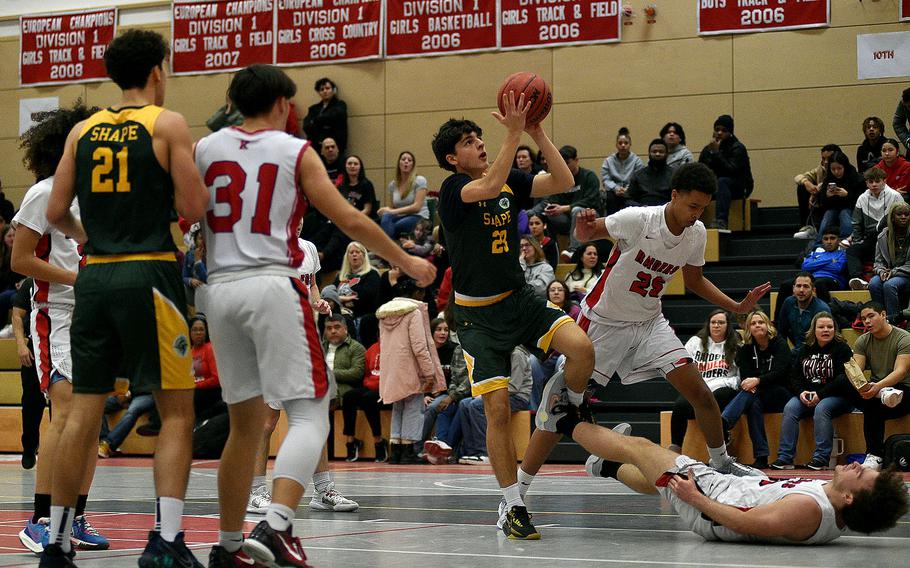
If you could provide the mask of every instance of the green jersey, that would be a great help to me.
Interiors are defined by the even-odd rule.
[[[444,181],[441,188],[439,210],[453,272],[453,286],[458,304],[468,306],[488,305],[496,302],[526,285],[524,274],[519,262],[520,255],[518,221],[522,203],[530,196],[533,176],[512,168],[505,184],[496,198],[472,203],[461,201],[461,190],[473,180],[466,174],[453,174]]]
[[[89,255],[114,255],[162,252],[172,252],[176,249],[170,230],[170,225],[174,209],[174,188],[170,174],[161,166],[153,150],[153,139],[156,120],[164,109],[153,105],[138,107],[124,107],[118,110],[108,109],[97,112],[87,120],[77,142],[75,192],[79,203],[81,220],[89,239],[84,250]]]

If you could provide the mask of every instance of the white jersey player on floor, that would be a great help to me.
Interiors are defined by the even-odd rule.
[[[716,177],[705,165],[695,163],[680,167],[673,175],[671,201],[663,206],[626,208],[606,218],[597,218],[595,210],[587,210],[579,214],[576,223],[576,237],[582,242],[612,237],[616,243],[604,271],[583,301],[579,324],[585,329],[595,348],[595,367],[593,380],[605,386],[616,372],[625,385],[663,375],[694,407],[697,420],[708,444],[712,466],[721,472],[739,475],[760,475],[756,470],[739,464],[727,454],[720,411],[715,400],[684,347],[661,312],[661,298],[674,275],[681,270],[687,289],[716,305],[736,313],[748,313],[771,287],[768,282],[751,290],[742,302],[734,302],[703,275],[706,231],[699,219],[716,191]],[[534,434],[519,471],[519,480],[525,490],[561,436],[555,432],[551,417],[553,406],[565,403],[562,375],[558,372],[544,388],[541,406],[536,417],[538,429]]]
[[[615,478],[637,492],[648,494],[658,493],[669,501],[685,527],[708,540],[814,544],[828,543],[846,532],[846,528],[867,534],[890,529],[908,510],[908,496],[901,473],[892,468],[882,473],[862,467],[858,462],[836,467],[832,480],[795,478],[775,479],[764,476],[739,477],[722,473],[691,458],[660,447],[645,438],[627,436],[630,427],[624,423],[611,430],[582,421],[574,407],[563,405],[553,416],[557,431],[571,437],[593,455],[587,460],[586,471],[590,476]]]
[[[245,118],[241,127],[223,129],[201,140],[196,146],[196,163],[212,196],[205,220],[209,280],[206,292],[211,336],[221,376],[223,396],[229,407],[231,432],[222,455],[218,478],[221,534],[209,557],[209,567],[234,568],[241,548],[258,562],[271,566],[308,566],[298,539],[291,534],[294,515],[305,488],[314,472],[328,434],[329,377],[306,288],[297,275],[304,256],[296,231],[309,201],[344,231],[414,277],[422,287],[432,282],[436,272],[430,263],[407,254],[387,237],[378,226],[350,205],[330,182],[319,156],[309,143],[282,132],[297,87],[280,68],[255,64],[236,73],[229,88],[229,98]],[[242,531],[248,495],[268,409],[264,403],[282,402],[290,426],[274,465],[272,499],[265,516],[244,543]]]

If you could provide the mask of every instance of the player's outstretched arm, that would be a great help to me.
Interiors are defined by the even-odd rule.
[[[84,121],[76,124],[68,135],[63,155],[58,165],[55,173],[52,191],[48,201],[47,218],[49,222],[68,236],[83,244],[87,241],[87,236],[81,223],[69,210],[75,197],[75,144],[84,125]]]
[[[752,289],[743,301],[736,302],[718,288],[703,275],[703,267],[690,265],[682,267],[684,281],[686,288],[706,300],[726,310],[736,313],[748,313],[754,309],[757,303],[771,288],[770,282],[764,283]]]
[[[525,131],[529,134],[543,154],[549,166],[548,173],[535,176],[532,183],[532,190],[531,195],[535,197],[557,194],[567,192],[574,184],[574,177],[558,150],[538,123],[527,127]]]
[[[311,146],[301,155],[298,182],[309,200],[318,210],[331,220],[348,236],[363,243],[368,249],[375,252],[392,264],[399,266],[417,281],[419,286],[424,287],[432,283],[435,277],[436,269],[432,264],[421,258],[408,254],[387,236],[379,226],[350,204],[330,181],[322,162]]]
[[[525,120],[531,102],[525,103],[523,92],[516,102],[514,90],[503,94],[505,113],[491,112],[492,116],[507,129],[507,134],[494,161],[484,176],[473,180],[461,189],[461,200],[466,203],[471,203],[496,198],[499,194],[509,175],[514,156],[521,139],[521,134],[525,127]],[[477,138],[469,138],[459,143],[476,143]]]
[[[209,192],[201,178],[193,157],[193,143],[186,120],[181,114],[166,110],[161,113],[156,121],[155,130],[156,134],[166,141],[168,150],[168,166],[175,190],[175,207],[178,213],[189,222],[193,223],[203,218],[209,202]]]
[[[585,242],[609,238],[609,233],[606,227],[605,218],[597,218],[597,212],[593,209],[586,209],[576,214],[575,238],[580,242]]]
[[[676,475],[669,481],[668,486],[682,500],[700,511],[718,523],[738,533],[767,538],[784,538],[797,542],[810,538],[818,529],[822,517],[821,510],[812,497],[804,495],[791,495],[777,502],[744,510],[718,502],[701,493],[696,485],[694,472],[690,469],[688,479]]]

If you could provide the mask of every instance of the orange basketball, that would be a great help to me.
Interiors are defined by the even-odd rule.
[[[523,92],[525,96],[525,102],[531,103],[526,120],[526,124],[531,125],[539,123],[548,115],[552,105],[552,95],[548,85],[539,75],[529,72],[518,72],[509,76],[499,89],[497,100],[500,113],[505,113],[502,97],[510,91],[514,91],[516,103]]]

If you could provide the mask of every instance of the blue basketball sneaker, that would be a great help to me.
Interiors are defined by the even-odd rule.
[[[104,550],[109,549],[110,545],[107,539],[98,533],[98,532],[87,519],[84,514],[73,519],[71,541],[76,548],[83,550]]]
[[[40,555],[49,542],[49,518],[42,517],[35,524],[29,519],[24,529],[18,535],[21,543],[32,552]]]

